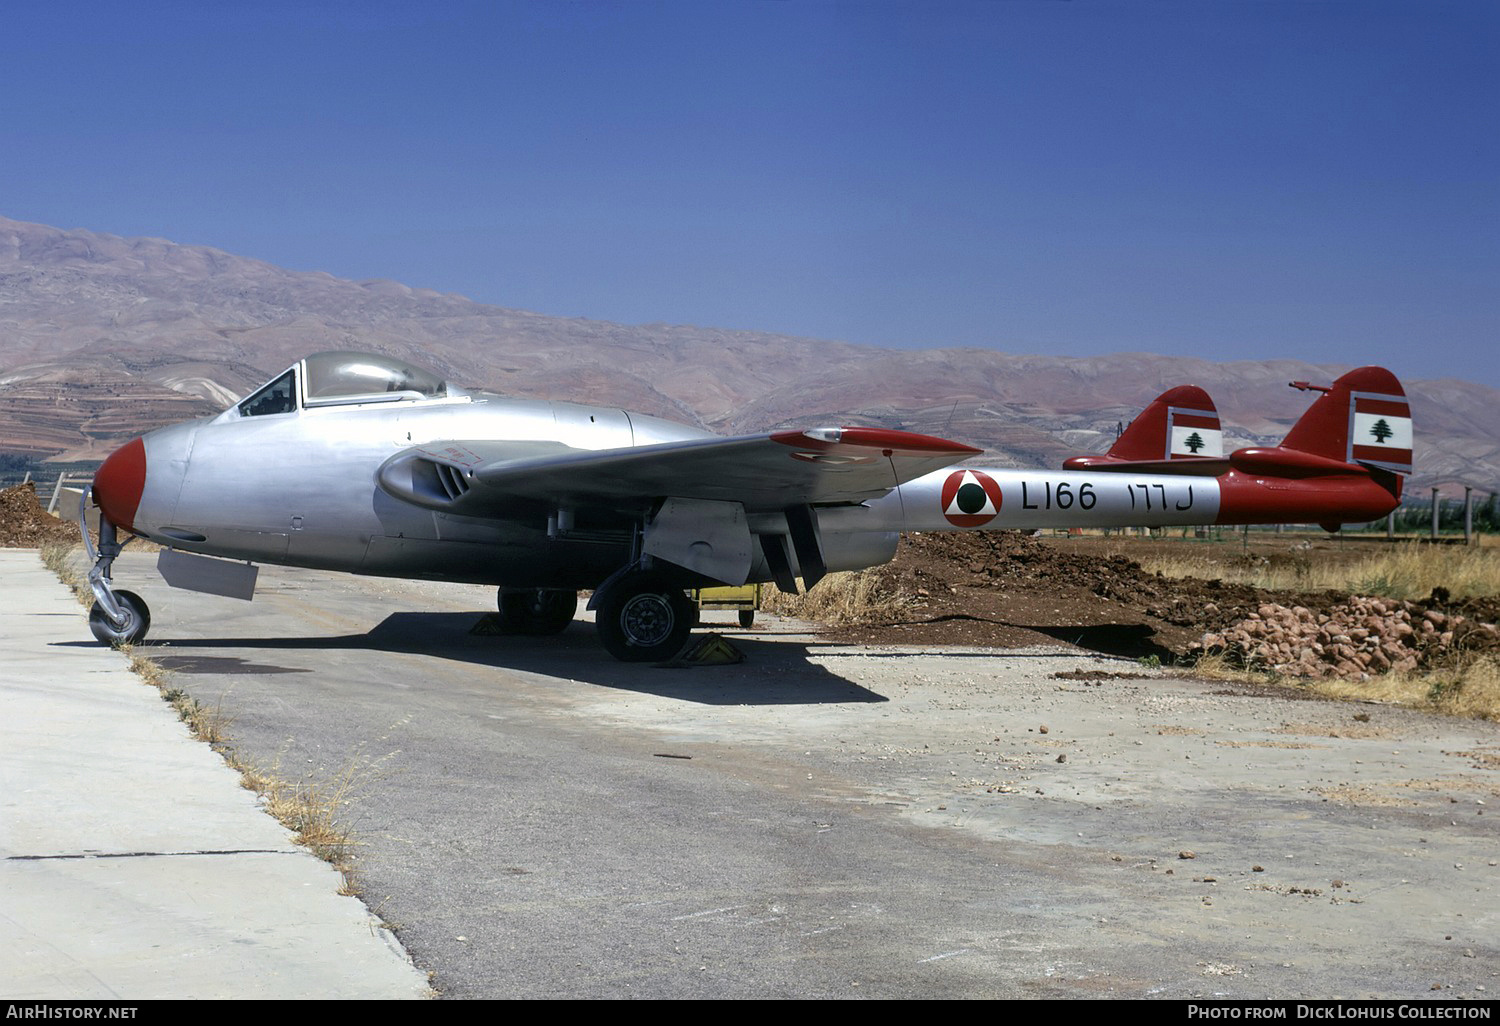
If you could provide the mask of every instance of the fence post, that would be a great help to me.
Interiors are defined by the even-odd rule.
[[[1439,536],[1439,526],[1440,510],[1439,489],[1435,485],[1431,490],[1432,494],[1431,505],[1431,527],[1430,536],[1432,540],[1436,541]]]
[[[1473,515],[1472,486],[1465,485],[1464,514],[1464,530],[1465,544],[1470,546],[1473,542]]]
[[[47,509],[47,513],[51,514],[55,512],[59,499],[61,491],[67,478],[67,472],[62,472],[59,476]]]
[[[1386,522],[1386,536],[1387,540],[1393,540],[1395,531],[1395,511],[1393,510],[1387,515]]]

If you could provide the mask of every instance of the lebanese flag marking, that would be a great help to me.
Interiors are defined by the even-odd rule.
[[[1184,425],[1179,417],[1174,423],[1171,434],[1171,446],[1169,452],[1169,458],[1184,456],[1219,457],[1223,455],[1222,431],[1217,428]]]
[[[1216,412],[1172,407],[1169,411],[1169,428],[1167,454],[1168,459],[1197,456],[1215,458],[1223,456],[1221,424]]]
[[[1351,454],[1354,459],[1408,467],[1412,464],[1413,431],[1409,405],[1405,401],[1373,399],[1360,397],[1355,400],[1353,422],[1351,428]]]
[[[963,470],[952,473],[945,481],[940,494],[941,508],[946,519],[957,527],[980,527],[996,517],[1002,505],[1002,495],[999,485],[984,472],[972,470]]]

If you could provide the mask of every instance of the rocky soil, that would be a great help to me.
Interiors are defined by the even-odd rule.
[[[1399,602],[1330,591],[1305,593],[1275,592],[1213,580],[1165,578],[1123,555],[1101,556],[1071,539],[1042,539],[1009,531],[907,535],[895,561],[879,571],[883,589],[905,597],[905,612],[898,617],[836,630],[837,635],[852,641],[1016,647],[1052,640],[1110,654],[1171,660],[1212,652],[1293,675],[1356,677],[1389,669],[1416,669],[1439,665],[1456,651],[1500,648],[1500,599],[1454,601],[1440,588],[1421,602]]]

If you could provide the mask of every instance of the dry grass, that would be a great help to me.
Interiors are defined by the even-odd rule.
[[[210,707],[170,684],[170,671],[132,646],[121,646],[134,672],[160,692],[197,739],[211,744],[231,768],[241,774],[241,784],[261,797],[268,812],[294,834],[294,840],[337,869],[344,879],[339,894],[358,895],[354,861],[356,844],[345,814],[364,775],[355,761],[325,786],[309,780],[291,782],[279,774],[279,764],[265,770],[242,757],[230,745],[233,719],[223,711],[222,702]]]
[[[1336,698],[1356,698],[1384,702],[1455,716],[1500,721],[1500,662],[1490,656],[1462,658],[1452,667],[1413,673],[1391,673],[1372,677],[1364,681],[1324,680],[1315,682],[1312,687],[1317,693]]]
[[[241,773],[243,786],[260,796],[268,812],[294,834],[294,840],[337,869],[344,881],[339,893],[349,895],[359,894],[354,864],[357,844],[346,816],[362,776],[352,763],[331,782],[320,784],[311,780],[291,781],[280,774],[279,762],[268,769],[258,767],[240,758],[232,751],[226,754],[227,762]]]
[[[1337,590],[1356,594],[1415,600],[1427,598],[1435,587],[1445,587],[1454,599],[1500,595],[1500,546],[1484,544],[1469,546],[1404,542],[1372,551],[1356,559],[1340,561],[1312,558],[1270,559],[1228,556],[1219,550],[1141,552],[1138,547],[1123,551],[1149,571],[1175,578],[1217,579],[1268,590],[1289,591]]]
[[[770,588],[764,593],[762,608],[771,613],[836,626],[843,626],[896,619],[903,614],[911,601],[900,592],[890,573],[878,568],[868,570],[831,573],[805,594],[791,596]]]
[[[243,758],[230,746],[232,718],[224,712],[221,702],[210,708],[170,683],[170,672],[146,655],[131,646],[121,646],[132,668],[145,682],[157,688],[197,739],[212,744],[229,766],[240,774],[242,786],[262,797],[266,810],[294,835],[294,840],[337,869],[344,880],[338,893],[358,896],[354,862],[356,843],[345,815],[364,773],[357,762],[352,762],[326,786],[310,780],[291,782],[279,774],[279,763],[266,770]]]
[[[1423,671],[1374,675],[1365,680],[1317,679],[1282,676],[1266,671],[1237,667],[1220,653],[1203,657],[1183,672],[1196,679],[1282,686],[1338,700],[1377,702],[1460,717],[1500,721],[1500,662],[1492,656],[1458,655],[1451,666]]]
[[[1299,687],[1306,683],[1296,679],[1283,678],[1267,670],[1244,666],[1227,658],[1223,652],[1201,655],[1183,671],[1195,679],[1257,684],[1280,684],[1293,687]]]

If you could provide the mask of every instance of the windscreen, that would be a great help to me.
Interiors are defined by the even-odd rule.
[[[239,404],[240,415],[245,417],[270,415],[293,412],[296,408],[295,371],[289,370]]]

